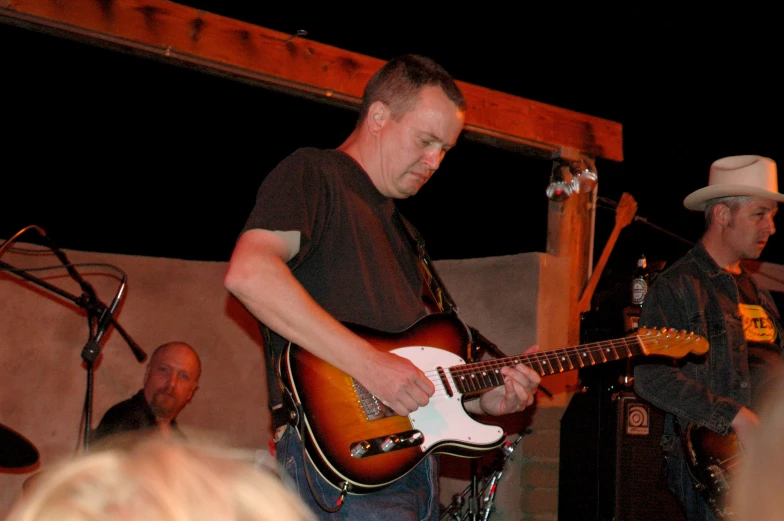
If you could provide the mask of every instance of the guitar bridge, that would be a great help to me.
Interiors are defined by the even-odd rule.
[[[358,459],[370,456],[389,453],[397,450],[409,448],[421,445],[424,440],[424,436],[419,430],[411,430],[399,433],[355,442],[350,445],[351,456]]]
[[[391,409],[384,405],[371,393],[355,380],[353,380],[353,387],[359,404],[365,416],[368,421],[380,419],[390,415],[394,414]]]

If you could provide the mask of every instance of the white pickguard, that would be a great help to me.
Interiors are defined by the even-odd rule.
[[[448,368],[453,366],[466,364],[463,359],[445,350],[424,346],[407,346],[389,351],[407,359],[428,375],[436,387],[436,392],[427,405],[408,415],[414,428],[423,433],[424,441],[419,447],[424,451],[436,444],[444,442],[461,445],[472,446],[492,445],[505,436],[504,430],[497,426],[483,424],[476,421],[467,414],[462,405],[462,396],[452,383]],[[443,369],[450,382],[452,393],[451,397],[446,393],[437,375],[437,368]]]

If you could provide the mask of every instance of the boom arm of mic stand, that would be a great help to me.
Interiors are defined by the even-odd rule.
[[[50,291],[64,298],[73,302],[84,309],[86,305],[83,298],[71,294],[58,287],[51,284],[0,260],[0,269],[8,271],[18,276]],[[145,360],[147,356],[145,352],[138,346],[116,322],[110,315],[111,324],[114,325],[126,341],[137,360],[141,362]],[[105,305],[103,312],[107,312]]]
[[[690,246],[694,246],[695,243],[684,238],[657,225],[652,223],[645,218],[639,216],[635,216],[633,220],[636,222],[640,222],[645,224],[650,227],[656,230],[672,237]]]
[[[133,353],[138,362],[143,362],[147,357],[146,353],[142,349],[139,345],[135,343],[125,330],[117,323],[113,317],[111,319],[111,323],[117,330],[126,342],[129,347]]]
[[[81,276],[71,263],[64,252],[60,249],[50,236],[43,230],[37,227],[35,228],[48,244],[50,249],[61,262],[71,277],[73,279],[77,282],[87,298],[97,305],[99,302],[97,295],[93,287],[83,278]]]

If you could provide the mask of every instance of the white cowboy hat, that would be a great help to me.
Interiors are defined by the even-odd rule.
[[[727,157],[714,161],[710,168],[708,186],[697,190],[687,196],[683,202],[684,206],[690,210],[703,211],[706,203],[710,199],[729,196],[755,196],[774,200],[780,202],[784,202],[784,194],[778,193],[777,176],[777,167],[774,161],[766,157],[755,155],[740,155]]]

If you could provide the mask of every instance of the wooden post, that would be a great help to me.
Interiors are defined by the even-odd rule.
[[[591,193],[573,194],[562,202],[550,201],[548,207],[547,253],[554,256],[568,258],[570,282],[569,309],[564,311],[564,326],[568,328],[568,340],[570,346],[580,344],[580,330],[581,316],[579,302],[589,276],[591,244],[593,239],[592,234],[592,225],[594,208]],[[567,165],[560,168],[565,180],[569,182],[572,178]]]

